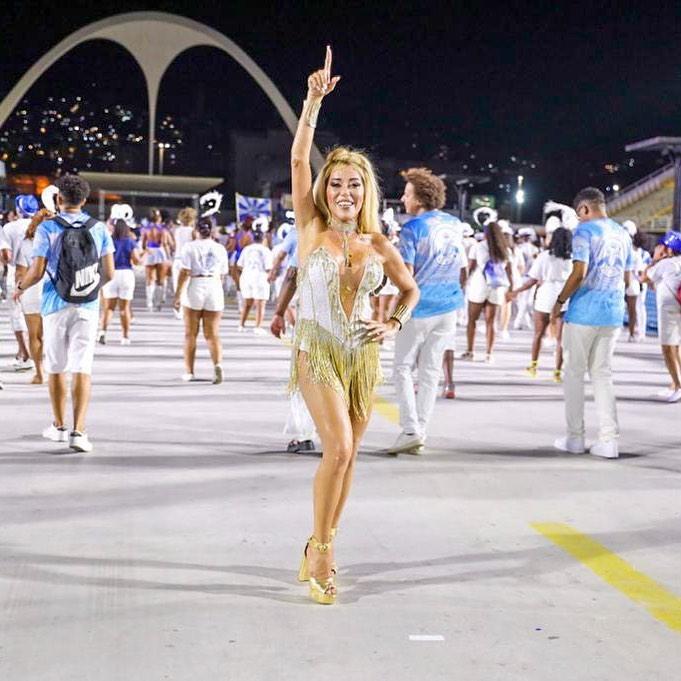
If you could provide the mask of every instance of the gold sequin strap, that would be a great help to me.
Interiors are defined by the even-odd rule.
[[[313,100],[307,99],[304,100],[302,118],[307,125],[312,128],[316,128],[318,117],[321,107],[322,99]]]

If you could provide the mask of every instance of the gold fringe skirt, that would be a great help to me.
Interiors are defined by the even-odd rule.
[[[350,348],[328,331],[310,319],[300,319],[296,325],[289,391],[294,392],[299,389],[299,380],[298,359],[299,352],[306,352],[309,375],[314,383],[329,386],[343,396],[348,407],[351,417],[362,422],[367,419],[372,408],[374,388],[383,380],[379,356],[379,343],[369,342]]]

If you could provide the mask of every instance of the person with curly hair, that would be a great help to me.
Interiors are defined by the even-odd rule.
[[[435,403],[444,353],[448,345],[452,345],[456,330],[458,311],[464,304],[463,290],[467,266],[463,241],[463,226],[459,219],[442,211],[445,202],[446,188],[443,180],[425,168],[411,168],[401,173],[406,183],[402,199],[405,209],[413,218],[404,224],[400,234],[400,251],[408,269],[414,276],[421,293],[419,302],[396,340],[394,366],[395,384],[400,410],[400,424],[402,431],[389,452],[421,453],[425,442],[429,423]],[[418,394],[415,395],[412,371],[415,365],[418,369]],[[445,391],[455,389],[451,383]]]
[[[381,232],[379,221],[379,190],[373,166],[365,154],[343,147],[332,149],[314,183],[310,161],[315,127],[323,99],[335,90],[340,79],[331,75],[332,52],[327,46],[325,66],[308,77],[308,90],[291,151],[292,195],[299,236],[298,315],[293,346],[291,389],[301,391],[320,436],[323,455],[314,482],[314,530],[304,549],[299,579],[308,582],[310,597],[319,604],[333,604],[337,596],[332,541],[350,490],[359,443],[367,427],[372,408],[374,387],[380,378],[379,340],[393,336],[402,328],[419,297],[418,288],[396,249]],[[397,306],[388,322],[372,321],[370,295],[382,281],[385,272],[401,291]]]

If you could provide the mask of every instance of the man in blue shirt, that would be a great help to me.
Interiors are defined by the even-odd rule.
[[[415,217],[403,226],[400,235],[400,251],[421,292],[420,300],[395,342],[394,376],[400,411],[400,423],[402,430],[390,452],[420,453],[425,442],[427,428],[434,407],[441,370],[443,354],[448,341],[455,334],[457,313],[464,305],[463,285],[466,274],[466,261],[463,243],[463,227],[458,219],[440,210],[445,202],[446,188],[443,181],[426,168],[412,168],[402,173],[406,183],[402,201],[407,212]],[[418,396],[414,392],[412,368],[418,366]]]
[[[49,376],[49,389],[54,419],[53,423],[43,431],[43,437],[56,442],[67,442],[74,451],[89,452],[93,447],[85,431],[85,418],[91,390],[91,373],[99,312],[99,300],[78,304],[68,302],[60,296],[52,280],[56,276],[60,255],[57,248],[58,238],[66,228],[51,218],[39,226],[34,239],[32,265],[17,286],[15,294],[17,301],[24,290],[40,282],[46,271],[51,276],[44,282],[41,313],[43,319],[45,368]],[[77,175],[65,175],[55,182],[58,189],[57,203],[60,218],[81,229],[87,229],[86,223],[91,216],[81,211],[91,190],[88,183]],[[104,284],[114,276],[114,245],[106,226],[100,222],[89,228],[100,261],[99,265],[87,269],[99,270],[91,280]],[[65,412],[67,389],[66,372],[72,373],[72,395],[74,418],[74,426],[70,435],[65,424]]]
[[[574,453],[585,453],[584,398],[584,374],[588,371],[591,379],[599,425],[598,441],[590,447],[590,454],[607,458],[617,458],[619,454],[617,442],[619,431],[611,367],[616,341],[623,323],[625,307],[624,292],[630,281],[633,262],[632,242],[627,230],[607,216],[603,192],[594,188],[585,188],[577,194],[574,203],[579,222],[572,241],[573,269],[558,297],[553,315],[557,317],[562,307],[569,298],[563,334],[565,407],[567,424],[567,436],[554,441],[555,448]]]

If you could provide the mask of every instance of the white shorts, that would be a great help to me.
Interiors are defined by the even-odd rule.
[[[263,272],[249,273],[248,272],[241,275],[239,288],[244,299],[268,300],[270,296],[270,284],[267,278],[267,274]]]
[[[44,282],[44,280],[27,289],[22,295],[20,299],[21,307],[24,315],[40,314],[42,299],[42,293]]]
[[[546,281],[538,287],[536,297],[534,303],[534,307],[535,311],[547,314],[551,314],[552,310],[556,303],[559,295],[564,285],[562,282],[554,282]],[[567,309],[565,305],[562,310]]]
[[[43,317],[44,357],[45,370],[49,374],[74,373],[91,374],[97,333],[98,319],[98,308],[85,308],[79,306],[71,305],[56,312]]]
[[[135,285],[135,275],[133,269],[121,269],[115,271],[113,279],[102,287],[102,293],[105,299],[111,299],[132,300],[134,295]]]
[[[675,307],[659,305],[657,306],[658,318],[658,332],[660,344],[674,346],[681,345],[681,306],[676,303]]]
[[[167,255],[162,247],[150,247],[147,251],[145,263],[146,266],[153,266],[165,263],[168,259]]]
[[[632,274],[629,286],[626,288],[625,295],[629,297],[638,297],[641,293],[641,285],[638,279],[634,277],[632,272]]]
[[[505,302],[505,295],[508,289],[507,287],[498,287],[494,288],[489,286],[482,272],[477,270],[472,273],[466,288],[468,301],[477,304],[482,304],[487,302],[497,305],[503,305]]]
[[[190,280],[181,297],[183,305],[193,310],[202,310],[214,312],[221,312],[224,308],[224,293],[220,279],[216,277],[192,277]]]

